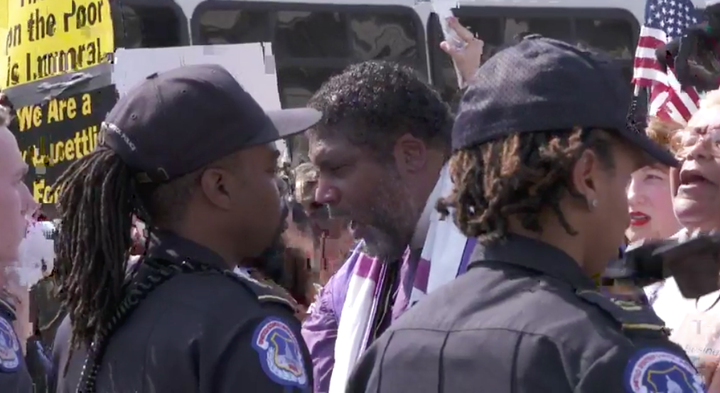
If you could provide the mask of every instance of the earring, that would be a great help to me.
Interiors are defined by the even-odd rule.
[[[594,199],[590,201],[589,200],[588,205],[589,209],[592,210],[597,207],[598,203],[599,202],[595,199]]]

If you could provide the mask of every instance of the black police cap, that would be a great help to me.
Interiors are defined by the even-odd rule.
[[[239,150],[272,142],[302,132],[320,120],[322,114],[316,110],[303,108],[265,112],[228,71],[219,65],[192,65],[182,67],[163,73],[152,75],[121,98],[108,115],[102,127],[101,143],[115,151],[127,165],[138,172],[137,179],[142,183],[164,182],[195,171],[212,162]]]
[[[452,150],[463,149],[507,136],[511,134],[579,128],[593,128],[616,131],[620,136],[643,151],[653,160],[669,166],[676,166],[677,162],[671,154],[628,123],[628,115],[632,94],[629,81],[625,79],[618,64],[610,58],[601,54],[579,48],[568,43],[531,34],[517,44],[499,52],[487,61],[478,71],[476,80],[463,96],[452,134]]]

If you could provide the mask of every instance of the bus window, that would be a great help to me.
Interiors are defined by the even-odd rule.
[[[186,23],[181,11],[170,5],[139,5],[123,2],[113,6],[112,14],[115,31],[115,38],[116,48],[152,48],[181,46],[188,42]]]
[[[351,7],[334,4],[315,5],[311,7],[296,4],[228,2],[217,3],[208,1],[198,6],[192,20],[194,43],[199,45],[259,42],[271,42],[275,56],[281,101],[284,105],[303,106],[309,97],[329,76],[339,72],[350,64],[367,60],[390,60],[400,62],[415,67],[422,75],[426,75],[423,25],[412,8],[373,6]],[[304,74],[312,82],[299,82]],[[323,77],[319,82],[314,78]],[[304,83],[300,88],[296,83]]]
[[[236,44],[262,42],[270,42],[272,38],[271,26],[268,12],[261,11],[214,10],[210,9],[203,13],[199,19],[199,42],[204,45]]]
[[[632,79],[633,64],[636,42],[640,30],[635,30],[633,25],[626,20],[618,19],[605,19],[579,18],[575,20],[576,32],[576,40],[579,45],[584,45],[596,50],[603,51],[619,61],[622,66],[625,78],[629,83]]]
[[[349,18],[349,22],[351,37],[350,43],[355,58],[363,60],[372,59],[391,59],[411,65],[425,70],[424,56],[419,56],[418,49],[424,53],[424,35],[417,32],[422,31],[422,26],[419,21],[408,15],[384,14],[373,15],[369,14],[358,14]],[[420,45],[417,44],[420,38]],[[418,62],[423,59],[423,63]]]
[[[346,18],[335,12],[317,12],[279,11],[276,13],[277,21],[273,44],[274,49],[279,57],[296,58],[350,58],[350,51]]]
[[[503,38],[503,43],[509,43],[525,34],[530,33],[540,34],[546,37],[553,38],[566,41],[572,39],[572,31],[571,20],[568,18],[506,18],[505,22]]]
[[[318,90],[320,86],[332,76],[341,72],[342,68],[295,67],[280,68],[283,71],[278,73],[278,83],[283,107],[300,107],[304,106],[313,94]]]
[[[615,58],[623,60],[631,60],[634,58],[635,44],[637,33],[633,30],[633,26],[625,20],[613,20],[591,19],[578,18],[575,22],[576,26],[576,37],[579,44],[583,44],[603,51]]]
[[[485,50],[483,61],[495,54],[499,49],[516,41],[516,39],[528,33],[535,33],[588,47],[594,50],[603,51],[619,61],[629,83],[632,76],[632,63],[636,38],[639,31],[638,23],[629,12],[602,9],[601,13],[612,13],[612,17],[588,17],[587,13],[577,9],[545,9],[533,11],[525,8],[519,9],[506,8],[489,10],[470,7],[463,7],[455,10],[455,14],[463,25],[467,27],[485,41]],[[432,13],[428,26],[429,50],[434,84],[439,88],[444,98],[448,99],[456,94],[457,88],[456,76],[450,58],[438,47],[443,38],[439,22],[436,15]],[[538,17],[526,17],[533,14],[542,15]]]
[[[281,99],[281,103],[284,108],[303,107],[314,93],[320,88],[320,86],[332,76],[341,72],[343,68],[337,67],[330,67],[324,68],[316,67],[312,67],[292,66],[294,67],[284,67],[278,69],[278,80],[279,92]],[[290,138],[288,142],[291,153],[292,151],[293,164],[296,165],[307,159],[308,146],[308,142],[304,135],[300,134]]]

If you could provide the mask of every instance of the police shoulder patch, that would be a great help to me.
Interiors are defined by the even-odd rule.
[[[17,371],[20,365],[21,359],[21,352],[19,341],[11,324],[4,318],[0,317],[0,372],[9,373]]]
[[[278,318],[268,317],[261,322],[256,329],[253,338],[253,348],[258,352],[262,368],[271,380],[281,385],[305,388],[309,385],[300,345],[296,335],[289,326]]]
[[[626,367],[624,378],[627,391],[633,393],[705,393],[703,378],[687,360],[662,348],[652,348],[638,351],[629,361]]]

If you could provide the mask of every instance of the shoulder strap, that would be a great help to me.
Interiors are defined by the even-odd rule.
[[[617,299],[603,294],[597,291],[587,290],[576,291],[577,296],[589,303],[601,309],[611,316],[621,327],[624,332],[658,335],[663,336],[668,336],[669,332],[666,328],[664,323],[654,312],[649,306],[640,303],[632,300]]]
[[[114,332],[135,309],[142,300],[161,285],[177,275],[208,272],[221,274],[242,285],[252,293],[256,295],[259,301],[279,303],[289,307],[293,312],[294,309],[288,300],[270,292],[266,285],[262,285],[257,281],[241,277],[233,271],[220,269],[212,265],[198,261],[186,259],[181,262],[166,260],[154,257],[141,257],[134,274],[130,279],[125,290],[125,297],[116,310],[108,326],[104,326],[99,333],[97,338],[90,344],[78,387],[77,392],[86,393],[94,393],[96,388],[95,384],[100,365],[109,339]]]
[[[248,272],[240,271],[232,272],[232,278],[243,285],[253,293],[260,303],[280,304],[288,308],[295,313],[298,309],[299,305],[287,291],[283,288],[270,280],[265,278],[258,272],[251,268]]]

